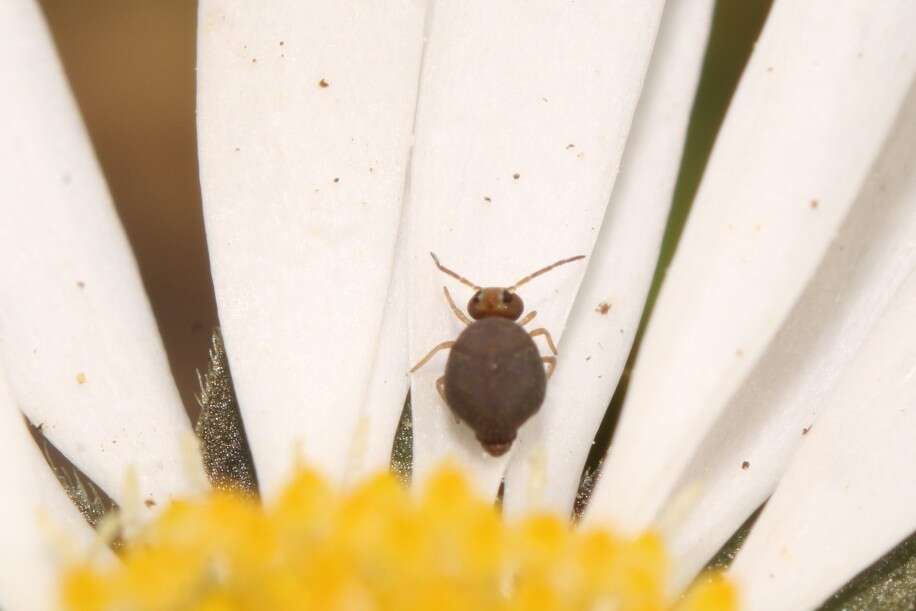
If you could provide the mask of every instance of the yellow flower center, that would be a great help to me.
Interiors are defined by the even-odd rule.
[[[69,569],[63,579],[63,606],[70,611],[343,611],[628,610],[727,611],[735,608],[735,593],[721,576],[706,577],[673,607],[664,597],[666,561],[659,538],[650,534],[627,542],[605,531],[575,529],[558,518],[539,514],[517,522],[504,521],[490,503],[474,498],[460,472],[442,468],[416,499],[390,475],[379,475],[346,494],[335,490],[313,472],[301,472],[273,506],[264,507],[249,498],[216,492],[205,499],[175,502],[127,544],[119,564],[113,567],[80,566]]]

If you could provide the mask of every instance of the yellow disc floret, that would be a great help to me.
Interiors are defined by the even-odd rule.
[[[510,523],[503,520],[493,506],[474,497],[459,472],[443,468],[416,499],[390,475],[379,475],[346,494],[337,491],[312,472],[301,472],[274,505],[265,508],[250,498],[217,492],[202,500],[175,502],[127,544],[116,567],[101,568],[90,565],[70,568],[63,580],[63,606],[70,611],[401,611],[630,610],[727,611],[736,607],[733,588],[719,576],[708,577],[672,607],[664,595],[666,562],[659,538],[649,534],[635,540],[621,540],[604,531],[575,529],[560,519],[541,515]]]

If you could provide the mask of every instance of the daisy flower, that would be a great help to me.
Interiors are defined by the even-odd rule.
[[[0,609],[75,609],[467,609],[814,609],[824,603],[869,608],[906,608],[916,597],[907,537],[916,529],[916,487],[913,482],[916,382],[916,5],[908,1],[774,0],[711,151],[670,264],[660,256],[717,9],[713,0],[295,2],[200,1],[198,20],[197,108],[201,195],[221,331],[203,386],[202,464],[135,263],[39,10],[33,0],[0,2],[0,110],[6,121],[0,147],[0,257],[0,487]],[[558,343],[559,359],[539,412],[521,427],[509,451],[494,458],[449,410],[436,390],[445,354],[408,376],[411,364],[465,328],[441,298],[443,285],[464,303],[471,291],[431,263],[430,250],[475,286],[505,286],[556,260],[586,255],[518,288],[527,308]],[[614,393],[624,404],[599,472],[583,471],[602,421],[614,425]],[[740,528],[743,541],[724,577],[696,577]],[[382,472],[409,438],[410,492]],[[261,497],[206,491],[205,471],[217,488],[240,487]],[[401,415],[410,390],[410,429]],[[657,268],[661,288],[649,298]]]

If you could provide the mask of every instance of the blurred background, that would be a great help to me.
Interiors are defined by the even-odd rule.
[[[168,353],[172,370],[191,417],[196,418],[197,370],[206,368],[210,331],[217,325],[200,204],[195,136],[195,70],[196,2],[189,0],[40,0],[138,262]],[[769,9],[771,0],[719,0],[695,105],[657,282],[673,253],[721,119]],[[617,416],[612,408],[604,430],[607,437]]]

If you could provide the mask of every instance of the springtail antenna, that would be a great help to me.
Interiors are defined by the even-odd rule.
[[[477,291],[481,290],[481,287],[475,284],[469,280],[453,271],[445,267],[440,263],[438,258],[434,253],[430,252],[430,254],[437,268],[444,273],[456,279],[462,283]]]
[[[514,292],[517,288],[535,278],[559,266],[585,258],[584,254],[560,260],[554,263],[536,271],[529,275],[522,278],[507,289],[510,292]]]

